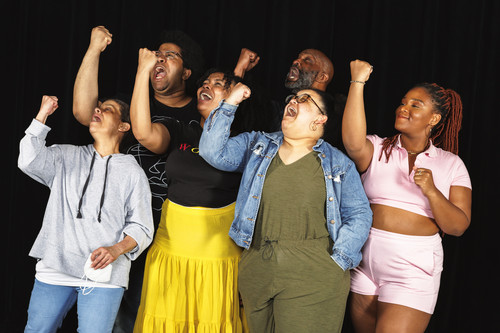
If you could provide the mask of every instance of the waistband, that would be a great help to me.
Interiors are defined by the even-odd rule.
[[[319,244],[323,244],[330,241],[330,237],[325,237],[310,239],[295,240],[281,239],[271,239],[268,237],[264,237],[260,242],[259,244],[255,243],[254,249],[259,249],[270,244],[284,245],[284,246],[288,245],[311,246],[317,245]]]
[[[285,247],[290,245],[294,246],[311,247],[319,246],[323,246],[327,245],[330,241],[329,237],[323,237],[314,239],[292,240],[270,239],[266,237],[262,239],[259,245],[254,246],[254,250],[262,250],[262,257],[265,261],[271,259],[274,254],[274,246],[277,245],[285,246]]]
[[[442,242],[441,236],[437,233],[433,235],[427,236],[421,236],[401,234],[374,228],[372,227],[370,231],[369,237],[374,238],[381,238],[387,240],[385,241],[390,241],[399,243],[420,244],[426,244],[433,245]]]
[[[214,216],[224,214],[228,214],[235,211],[235,202],[223,207],[218,208],[214,208],[197,206],[189,207],[191,206],[184,206],[171,201],[167,199],[163,204],[162,210],[168,208],[170,211],[197,216]]]

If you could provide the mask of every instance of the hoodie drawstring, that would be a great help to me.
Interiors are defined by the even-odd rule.
[[[78,220],[82,218],[81,208],[83,203],[83,198],[86,192],[89,183],[95,160],[96,154],[96,152],[94,152],[90,166],[89,174],[84,185],[78,207],[77,216]],[[104,180],[103,191],[101,197],[99,210],[98,217],[98,221],[100,224],[101,220],[101,214],[104,201],[105,194],[105,190],[107,179],[108,169],[108,165],[112,155],[110,155],[106,162],[105,176]]]
[[[113,155],[110,155],[106,162],[105,176],[104,180],[103,189],[101,197],[99,210],[98,217],[98,221],[100,224],[101,220],[101,214],[105,196],[105,190],[107,181],[108,167],[109,162],[112,156]]]

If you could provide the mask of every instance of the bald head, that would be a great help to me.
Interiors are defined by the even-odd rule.
[[[285,87],[292,90],[294,92],[304,89],[314,88],[325,92],[327,87],[332,80],[334,72],[334,68],[332,63],[328,57],[322,52],[316,49],[306,49],[299,54],[297,59],[293,61],[285,81]]]

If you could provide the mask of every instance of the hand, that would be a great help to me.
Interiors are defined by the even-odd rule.
[[[145,72],[149,74],[153,69],[158,59],[155,52],[150,50],[146,48],[141,48],[139,51],[138,69],[137,72]]]
[[[360,60],[353,60],[355,61],[351,61],[350,65],[351,71],[351,80],[356,81],[360,81],[364,82],[368,81],[369,77],[373,70],[373,66],[372,66],[367,62]]]
[[[241,102],[250,97],[251,93],[251,91],[249,87],[244,84],[240,82],[235,85],[232,89],[228,97],[225,101],[226,103],[234,105],[239,105]]]
[[[419,186],[421,189],[424,195],[427,196],[437,189],[433,181],[432,171],[430,169],[420,168],[414,166],[413,169],[415,173],[414,174],[414,180],[415,184]]]
[[[37,120],[45,124],[46,120],[49,116],[53,114],[58,107],[58,98],[55,96],[48,96],[44,95],[42,98],[41,106],[39,111],[36,117]]]
[[[239,76],[240,77],[244,77],[244,74],[254,68],[258,63],[260,59],[260,57],[254,52],[248,49],[244,48],[242,48],[237,64],[234,71],[235,75]]]
[[[112,41],[112,34],[103,26],[97,26],[92,29],[91,35],[91,39],[89,47],[89,49],[92,49],[99,50],[99,52],[103,52],[106,48]]]
[[[108,247],[101,247],[97,249],[92,252],[91,257],[92,262],[91,267],[97,269],[105,268],[108,265],[115,261],[121,254],[120,250],[115,246]]]

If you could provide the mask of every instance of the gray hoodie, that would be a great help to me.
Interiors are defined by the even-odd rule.
[[[46,265],[61,272],[80,278],[84,275],[84,265],[90,253],[101,246],[111,246],[122,240],[127,235],[132,237],[138,244],[133,250],[119,257],[113,264],[110,284],[127,287],[131,261],[137,258],[151,243],[154,230],[151,206],[151,194],[147,177],[132,155],[114,154],[102,158],[92,144],[86,146],[60,145],[46,146],[45,139],[50,128],[34,119],[20,143],[18,167],[29,176],[51,189],[41,229],[29,254],[33,258],[43,259]]]

